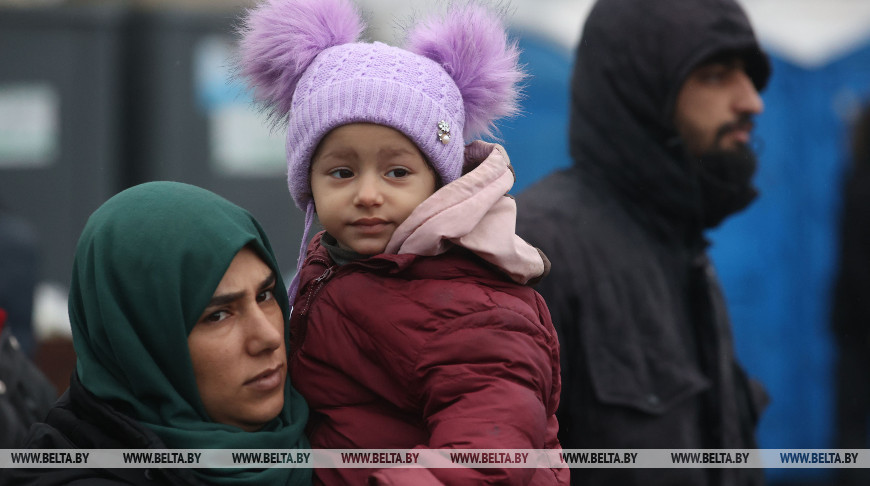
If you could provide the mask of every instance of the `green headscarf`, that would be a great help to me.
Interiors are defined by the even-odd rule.
[[[107,201],[91,215],[78,242],[70,290],[69,307],[79,380],[87,390],[155,432],[170,449],[267,449],[310,448],[303,431],[309,413],[305,400],[287,383],[285,387],[285,405],[280,415],[259,431],[250,432],[211,421],[201,403],[187,343],[188,336],[238,251],[250,244],[277,275],[281,276],[267,237],[257,221],[247,211],[206,190],[186,184],[170,182],[151,182],[127,189]],[[202,479],[213,484],[310,484],[310,469],[198,469],[193,472]],[[280,277],[274,292],[287,322],[290,306]]]

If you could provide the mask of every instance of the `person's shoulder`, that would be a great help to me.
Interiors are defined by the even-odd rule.
[[[87,408],[94,408],[92,403],[81,403],[73,398],[77,393],[69,388],[48,411],[43,420],[32,425],[22,445],[29,449],[72,449],[84,447],[90,447],[90,444],[80,443],[74,436],[98,424],[88,425],[88,419],[82,415]],[[74,380],[70,388],[76,388],[82,386]]]
[[[170,485],[205,486],[200,482],[195,480],[192,476],[183,478],[178,473],[179,469],[165,469],[158,472],[150,469],[61,468],[42,469],[18,468],[0,469],[0,485],[32,486],[122,486],[160,484]]]
[[[439,300],[444,295],[450,294],[451,298],[445,305],[468,308],[470,313],[487,309],[492,303],[491,296],[498,294],[510,295],[528,301],[533,298],[533,291],[530,287],[519,284],[511,280],[507,273],[494,264],[488,262],[472,251],[459,246],[455,246],[446,252],[435,256],[420,256],[401,274],[394,276],[389,275],[384,278],[394,277],[413,282],[413,286],[404,286],[402,292],[406,292],[415,297],[426,296],[431,299]]]
[[[465,309],[464,315],[485,318],[494,311],[502,312],[537,325],[541,320],[539,313],[536,291],[532,287],[514,282],[502,271],[470,252],[454,252],[461,264],[454,264],[458,279],[447,281],[459,286],[460,292],[454,292],[455,304]]]
[[[399,260],[403,263],[392,266],[384,265],[355,265],[352,270],[343,271],[331,279],[334,285],[327,285],[322,291],[331,305],[351,314],[379,312],[372,309],[372,302],[405,300],[419,304],[409,307],[419,311],[442,312],[453,309],[449,314],[453,316],[487,310],[492,303],[492,295],[501,294],[528,302],[534,302],[534,292],[530,287],[514,283],[506,273],[469,250],[458,245],[445,252],[434,256],[410,255],[399,255],[388,261]]]
[[[83,446],[77,443],[64,431],[83,424],[70,407],[67,393],[49,412],[44,421],[36,423],[31,426],[25,439],[18,450],[19,455],[27,455],[29,450],[67,450],[78,449]],[[105,486],[127,484],[131,483],[119,479],[105,470],[85,468],[68,469],[33,469],[27,468],[21,469],[11,468],[0,471],[0,485],[39,485],[44,486],[77,485],[82,486],[101,485]]]
[[[455,298],[449,307],[449,312],[438,311],[439,318],[428,334],[427,342],[442,345],[448,342],[469,341],[489,342],[493,339],[511,340],[516,343],[522,342],[535,343],[536,349],[543,350],[547,354],[552,354],[554,349],[558,348],[556,332],[542,299],[531,287],[505,282],[496,284],[473,283],[474,289],[465,289],[461,292],[450,294]]]
[[[614,209],[612,198],[602,192],[602,188],[596,188],[592,182],[585,180],[582,171],[575,167],[555,172],[536,182],[516,195],[518,233],[523,238],[531,229],[550,228],[557,230],[568,223],[575,227],[577,221],[582,221],[586,224],[595,224],[597,220],[607,220]]]
[[[589,192],[587,187],[575,181],[559,181],[552,185],[543,180],[541,185],[532,187],[517,196],[517,211],[516,232],[521,238],[542,251],[550,260],[553,265],[557,265],[564,252],[572,253],[577,246],[596,245],[596,241],[606,243],[613,226],[623,218],[610,203]]]
[[[580,187],[582,183],[579,172],[573,167],[555,171],[532,183],[518,194],[515,196],[518,206],[526,206],[531,207],[553,205],[570,198],[580,192]]]
[[[96,469],[78,469],[64,468],[42,469],[11,469],[0,470],[0,485],[5,485],[25,486],[29,485],[40,486],[128,486],[132,483],[116,478],[110,477]]]

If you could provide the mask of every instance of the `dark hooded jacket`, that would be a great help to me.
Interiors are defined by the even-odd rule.
[[[74,372],[71,380],[70,387],[60,398],[43,423],[38,423],[31,429],[24,447],[28,449],[158,449],[163,450],[168,448],[156,434],[135,420],[120,412],[85,389]],[[0,476],[0,485],[4,486],[37,484],[42,485],[151,485],[158,484],[178,486],[206,485],[185,468],[152,469],[148,468],[136,468],[109,469],[76,467],[72,468],[29,469],[6,469]]]
[[[764,396],[762,388],[751,385],[735,360],[731,331],[724,300],[707,253],[698,177],[678,137],[672,119],[676,97],[686,77],[700,62],[723,51],[738,51],[745,57],[747,73],[760,91],[769,76],[769,62],[760,50],[745,14],[733,0],[600,0],[588,16],[578,51],[572,83],[570,142],[574,166],[549,176],[518,196],[518,234],[548,255],[553,264],[551,274],[537,288],[547,301],[561,344],[563,390],[559,413],[561,445],[566,449],[643,448],[755,448],[754,429]],[[571,470],[574,484],[749,485],[763,482],[760,469],[668,469],[593,468]]]
[[[832,311],[833,330],[838,341],[847,346],[851,344],[860,349],[859,353],[866,354],[870,341],[870,302],[866,297],[870,292],[870,227],[870,164],[870,106],[867,105],[856,123],[853,136],[853,164],[846,173],[843,189],[843,205],[840,217],[840,247],[839,262],[834,289]]]
[[[831,305],[831,324],[837,346],[835,374],[835,394],[834,447],[862,449],[870,446],[868,427],[870,423],[870,383],[867,379],[867,371],[870,367],[870,301],[867,297],[870,293],[870,106],[865,106],[853,128],[852,166],[845,172],[840,222],[838,266],[834,281]],[[843,469],[838,471],[838,485],[870,485],[870,469]]]

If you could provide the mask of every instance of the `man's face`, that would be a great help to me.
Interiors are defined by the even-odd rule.
[[[697,157],[710,152],[730,152],[745,148],[750,140],[753,127],[752,117],[763,112],[763,103],[759,94],[746,72],[743,60],[736,56],[715,58],[699,65],[688,76],[677,97],[674,118],[674,122],[678,132],[690,154]]]
[[[282,311],[273,293],[277,276],[254,251],[246,247],[235,256],[215,291],[211,300],[189,335],[188,344],[200,397],[208,415],[215,422],[235,426],[247,431],[256,431],[279,414],[284,404],[284,386],[287,372],[284,339],[284,319]]]

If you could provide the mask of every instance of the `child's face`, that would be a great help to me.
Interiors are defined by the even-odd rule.
[[[318,217],[323,226],[338,242],[340,247],[366,255],[382,254],[395,230],[419,204],[435,192],[436,180],[434,173],[415,144],[402,133],[390,127],[367,123],[353,123],[333,129],[321,142],[312,159],[311,176],[311,187]]]

